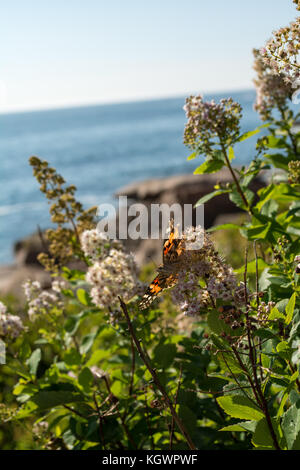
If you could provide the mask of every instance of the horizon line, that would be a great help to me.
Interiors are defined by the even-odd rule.
[[[39,112],[55,111],[64,110],[84,108],[91,107],[106,106],[122,104],[139,103],[155,101],[170,100],[178,98],[183,98],[188,96],[197,94],[208,95],[214,95],[212,94],[220,95],[223,93],[240,93],[244,92],[255,91],[255,87],[243,88],[239,88],[220,90],[196,92],[181,93],[169,95],[154,95],[153,97],[133,98],[126,98],[122,99],[112,100],[97,102],[90,102],[74,104],[58,105],[33,108],[28,108],[12,110],[6,110],[2,111],[0,108],[0,115],[23,114]]]

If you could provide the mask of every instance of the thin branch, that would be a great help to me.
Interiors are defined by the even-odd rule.
[[[182,376],[182,365],[180,365],[180,371],[177,388],[176,391],[174,402],[174,406],[175,410],[176,410],[178,395],[181,384]],[[173,444],[174,433],[174,429],[175,423],[173,415],[172,417],[170,435],[170,450],[172,450]]]
[[[257,374],[257,365],[255,356],[256,350],[252,343],[251,338],[251,324],[249,320],[248,304],[247,285],[247,258],[248,250],[246,246],[245,255],[245,269],[244,273],[245,293],[245,298],[246,310],[245,314],[246,318],[246,328],[248,341],[249,351],[249,358],[251,363],[254,381],[254,384],[251,378],[248,374],[248,379],[251,386],[255,395],[258,404],[265,415],[271,436],[276,450],[280,450],[276,435],[274,430],[269,412],[267,402],[263,393],[261,387]]]
[[[221,141],[221,146],[222,150],[226,163],[227,166],[231,174],[237,189],[242,199],[247,210],[250,214],[252,214],[252,210],[243,191],[241,187],[234,171],[227,155],[226,149],[223,143]]]
[[[102,423],[103,417],[97,401],[96,394],[94,391],[93,395],[93,399],[95,404],[99,422],[99,431],[100,443],[101,443],[104,450],[106,450],[104,438]]]
[[[145,387],[145,402],[146,414],[145,412],[146,424],[148,429],[148,433],[150,437],[151,443],[151,449],[154,450],[155,448],[154,443],[153,432],[152,432],[149,420],[149,408],[147,402],[147,390]]]
[[[131,396],[133,392],[134,379],[135,367],[135,352],[134,345],[132,337],[130,337],[131,343],[131,352],[132,356],[131,371],[131,379],[129,389],[129,396]]]
[[[128,325],[129,331],[132,337],[137,349],[140,356],[151,375],[155,384],[163,396],[177,425],[185,439],[188,445],[191,450],[197,450],[190,436],[183,423],[179,417],[175,410],[172,402],[167,393],[165,389],[159,380],[157,375],[154,369],[153,369],[149,360],[147,357],[147,353],[145,353],[141,347],[140,343],[137,338],[131,321],[128,313],[126,305],[120,297],[119,298],[120,304]]]
[[[259,292],[259,284],[258,265],[258,260],[257,251],[256,240],[254,240],[254,249],[255,257],[256,277],[256,295],[257,313],[258,311],[260,301]],[[259,357],[260,375],[261,381],[262,383],[264,379],[262,367],[262,354],[261,339],[259,339],[258,342]]]
[[[64,404],[63,407],[68,410],[80,417],[84,419],[88,419],[88,418],[78,411],[73,408],[72,408],[69,406]]]
[[[236,376],[232,370],[231,369],[228,363],[223,354],[222,352],[221,354],[223,359],[229,371],[237,385],[239,390],[241,390],[241,391],[247,399],[249,399],[255,406],[257,405],[253,399],[244,391],[244,388],[247,388],[242,386],[241,385],[238,380]]]

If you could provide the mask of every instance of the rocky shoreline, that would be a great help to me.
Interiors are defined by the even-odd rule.
[[[167,178],[151,179],[133,183],[119,190],[114,196],[127,196],[129,203],[141,203],[149,207],[153,204],[160,204],[164,203],[170,205],[177,203],[181,205],[188,204],[193,205],[202,197],[214,190],[216,184],[225,184],[232,181],[232,176],[226,168],[216,173],[204,175],[178,175]],[[39,233],[35,233],[30,236],[18,241],[14,245],[15,262],[10,265],[0,267],[0,295],[5,296],[10,294],[18,298],[22,296],[22,283],[29,278],[33,280],[39,280],[45,289],[50,285],[50,276],[42,267],[37,260],[37,255],[45,249],[44,242]],[[216,219],[221,217],[223,223],[226,221],[231,222],[239,212],[237,208],[229,199],[226,193],[208,201],[205,205],[205,229],[216,223]],[[134,253],[137,263],[141,266],[152,260],[157,263],[161,263],[161,240],[145,239],[147,240],[126,240],[125,244],[128,250]],[[256,192],[266,184],[261,178],[255,178],[249,187],[252,191]]]

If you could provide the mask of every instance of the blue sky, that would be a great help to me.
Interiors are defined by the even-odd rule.
[[[0,112],[35,109],[39,109],[154,98],[168,96],[185,95],[189,93],[222,91],[248,88],[252,86],[252,48],[262,46],[274,29],[287,24],[296,17],[297,12],[291,0],[68,0],[10,0],[1,2],[0,11]]]

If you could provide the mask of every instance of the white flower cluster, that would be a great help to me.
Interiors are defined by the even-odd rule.
[[[256,78],[253,80],[256,88],[256,100],[254,108],[260,115],[263,120],[269,119],[274,108],[283,109],[287,106],[287,103],[293,92],[291,84],[285,81],[283,73],[278,73],[274,74],[274,72],[266,62],[263,57],[260,50],[255,49],[253,50],[254,58],[254,63],[253,67],[256,73]]]
[[[12,339],[16,339],[20,335],[24,329],[23,322],[19,316],[12,315],[7,312],[7,307],[0,301],[0,336],[4,337],[8,337]]]
[[[176,287],[172,293],[174,301],[180,308],[183,313],[190,315],[195,315],[199,314],[200,310],[209,306],[213,306],[216,300],[219,299],[225,302],[230,301],[238,303],[242,300],[240,293],[241,289],[231,267],[227,265],[217,253],[211,241],[200,225],[199,227],[189,227],[183,234],[183,239],[186,244],[187,249],[184,256],[184,261],[178,273],[178,281]],[[195,244],[198,240],[199,245],[197,249],[187,250],[190,243]]]
[[[265,62],[270,68],[274,75],[283,74],[285,78],[286,83],[292,83],[300,77],[299,53],[300,49],[300,16],[296,20],[286,27],[281,28],[273,32],[272,38],[268,40],[264,48],[261,49],[261,54]]]
[[[48,422],[46,421],[41,421],[34,423],[32,431],[34,432],[32,433],[40,437],[46,433],[47,433],[49,426]]]
[[[118,296],[122,297],[125,301],[130,299],[135,294],[139,284],[137,279],[136,270],[136,265],[133,256],[124,252],[122,243],[117,240],[109,240],[106,234],[102,233],[95,229],[83,232],[81,239],[81,245],[84,253],[90,260],[93,264],[90,266],[86,275],[86,280],[92,287],[90,292],[93,303],[101,308],[109,307],[114,309],[118,304]]]
[[[109,240],[107,234],[100,232],[96,229],[84,231],[81,236],[81,246],[84,253],[92,262],[95,262],[105,258],[109,253],[110,249],[113,247],[117,249],[122,249],[122,244],[117,240]]]
[[[242,108],[238,103],[234,102],[232,98],[224,99],[217,103],[213,100],[209,102],[203,100],[202,95],[192,96],[187,98],[183,109],[186,113],[187,121],[184,132],[184,144],[192,149],[197,151],[201,154],[207,155],[212,154],[216,144],[216,139],[220,139],[224,142],[229,142],[229,145],[235,142],[239,135],[240,131],[240,121],[242,113]]]
[[[59,295],[61,288],[61,283],[58,281],[53,281],[52,288],[53,292],[42,290],[41,285],[38,281],[34,281],[28,280],[23,286],[25,294],[28,304],[28,315],[30,320],[34,320],[38,315],[48,313],[55,305],[60,309],[63,305]]]
[[[57,278],[52,281],[52,283],[51,287],[52,291],[56,292],[56,293],[60,294],[63,289],[67,289],[69,286],[68,282],[64,279],[61,279]]]
[[[91,293],[91,297],[94,304],[101,308],[110,307],[112,308],[118,304],[118,295],[126,301],[130,299],[135,293],[135,289],[137,284],[136,271],[136,266],[132,254],[127,254],[123,251],[112,248],[109,253],[105,258],[95,262],[92,266],[89,267],[86,277],[87,282],[92,285]]]

